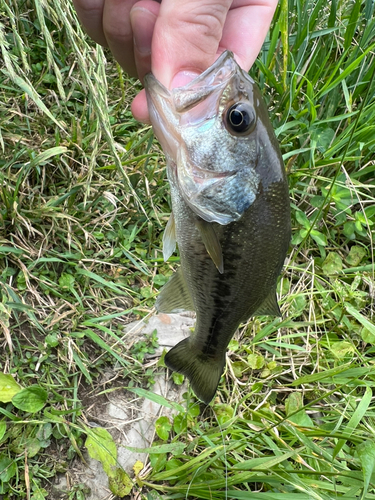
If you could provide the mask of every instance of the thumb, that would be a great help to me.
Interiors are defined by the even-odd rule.
[[[152,42],[152,71],[156,78],[168,88],[184,85],[188,81],[208,68],[216,60],[228,11],[233,0],[162,0],[159,13],[155,26]]]

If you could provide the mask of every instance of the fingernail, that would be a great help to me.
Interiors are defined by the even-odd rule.
[[[171,83],[171,88],[181,87],[185,85],[191,81],[199,75],[201,73],[199,73],[195,71],[181,71],[175,75]]]
[[[153,26],[155,23],[156,16],[148,10],[140,7],[133,7],[130,14],[132,26],[133,26],[133,35],[134,45],[140,55],[145,56],[151,54],[151,46],[153,33],[153,29],[148,29],[150,24]],[[141,22],[137,22],[136,17]]]

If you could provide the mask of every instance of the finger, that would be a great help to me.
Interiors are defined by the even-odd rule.
[[[162,0],[159,15],[156,22],[152,44],[152,71],[156,78],[169,88],[174,78],[181,72],[200,73],[209,67],[216,60],[219,43],[221,39],[226,17],[232,0]]]
[[[144,88],[134,99],[131,106],[131,110],[134,117],[137,120],[144,123],[150,123],[149,113],[148,111],[145,91]]]
[[[151,46],[154,29],[157,17],[161,6],[156,2],[152,0],[141,0],[134,5],[130,13],[130,17],[133,34],[135,62],[139,79],[143,81],[144,76],[151,71]]]
[[[206,23],[207,29],[200,41],[199,37],[189,38],[189,29],[185,32],[181,29],[173,33],[173,25],[169,27],[172,31],[163,30],[164,24],[158,21],[155,31],[153,45],[153,72],[167,87],[183,85],[210,66],[221,52],[225,50],[231,50],[239,63],[245,70],[249,70],[258,55],[269,28],[278,0],[234,0],[228,13],[223,26],[221,40],[216,42],[219,37],[216,31],[209,28],[209,23]],[[143,122],[149,122],[147,107],[145,96],[143,91],[133,100],[132,111],[136,119]],[[188,22],[182,14],[180,19],[177,23]],[[184,57],[181,42],[186,42]],[[173,69],[168,72],[164,66],[168,66],[168,62]],[[203,37],[212,37],[209,44]],[[171,46],[166,45],[168,38],[171,39]],[[188,4],[192,13],[193,2]],[[174,64],[171,60],[174,56],[177,60]],[[167,52],[170,58],[165,56],[166,48]],[[174,47],[178,49],[176,54]]]
[[[137,77],[137,73],[134,55],[133,38],[133,33],[130,20],[130,13],[131,9],[138,0],[105,0],[103,12],[103,26],[104,34],[110,49],[114,57],[129,75]]]
[[[227,16],[220,45],[225,50],[230,50],[235,54],[237,61],[243,69],[248,71],[253,64],[262,46],[274,14],[277,4],[277,0],[235,0]]]
[[[104,0],[72,0],[78,16],[88,35],[97,43],[103,46],[108,46],[104,33],[102,23],[104,4]]]

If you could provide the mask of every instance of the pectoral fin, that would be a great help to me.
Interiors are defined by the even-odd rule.
[[[163,235],[163,256],[165,263],[171,255],[175,252],[176,246],[175,222],[174,216],[172,211]]]
[[[224,272],[223,257],[222,252],[221,245],[218,238],[214,228],[212,224],[205,221],[205,220],[200,219],[196,221],[196,225],[199,230],[202,239],[207,251],[218,270],[222,275]]]
[[[253,315],[256,316],[263,316],[268,315],[281,317],[282,316],[277,300],[276,291],[274,288],[265,300],[261,305],[255,312]]]
[[[181,268],[180,267],[177,271],[164,286],[157,298],[155,306],[158,312],[169,314],[185,311],[194,311],[194,305],[187,287]]]

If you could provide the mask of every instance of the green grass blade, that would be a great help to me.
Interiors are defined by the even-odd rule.
[[[349,421],[344,431],[347,435],[351,436],[354,431],[357,427],[364,416],[371,402],[372,396],[372,391],[368,386],[363,397],[360,401],[355,411]],[[335,458],[345,444],[347,439],[340,439],[337,443],[333,451],[333,458]]]
[[[357,27],[358,22],[360,14],[360,10],[362,5],[362,0],[355,0],[351,13],[346,31],[345,35],[344,44],[344,48],[345,50],[349,48],[353,41],[354,34]]]

